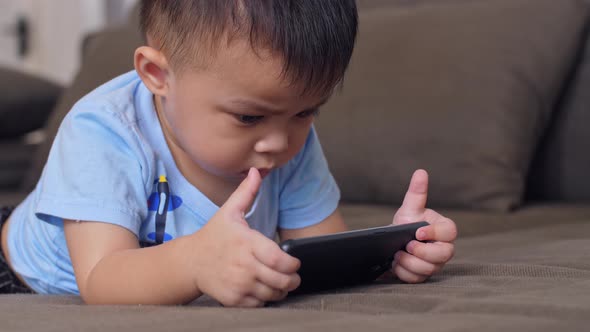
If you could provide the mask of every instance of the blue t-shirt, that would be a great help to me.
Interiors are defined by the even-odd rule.
[[[78,102],[64,119],[58,132],[40,180],[32,193],[13,211],[8,237],[8,245],[12,266],[36,292],[44,294],[79,294],[64,235],[63,219],[86,220],[115,224],[127,229],[137,236],[142,247],[155,243],[155,216],[159,202],[157,183],[159,176],[165,175],[169,183],[170,199],[168,205],[164,241],[168,241],[197,231],[210,220],[219,208],[195,187],[188,182],[179,171],[168,148],[155,111],[152,94],[133,71],[116,78],[93,91]],[[340,195],[337,185],[330,173],[313,127],[302,150],[284,166],[273,171],[263,180],[260,190],[251,209],[246,215],[249,225],[269,238],[275,238],[277,228],[292,229],[307,227],[322,221],[336,210]]]

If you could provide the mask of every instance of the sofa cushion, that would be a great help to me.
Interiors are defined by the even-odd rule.
[[[397,1],[394,5],[363,12],[360,16],[360,36],[343,88],[324,108],[317,122],[318,132],[334,175],[341,186],[343,199],[350,202],[401,203],[412,173],[416,168],[424,168],[431,174],[429,204],[434,207],[468,208],[505,211],[521,204],[528,169],[537,143],[550,118],[551,112],[577,51],[587,15],[587,7],[578,1],[528,0],[465,1],[449,0],[432,0],[419,2]]]
[[[36,146],[36,145],[26,143],[20,139],[5,139],[0,141],[0,191],[17,191],[26,174],[27,170],[30,166]],[[1,200],[0,205],[2,205]]]
[[[22,202],[26,197],[27,193],[15,191],[0,191],[0,206],[16,206]]]
[[[6,68],[0,68],[0,106],[0,138],[11,138],[19,136],[42,127],[45,123],[62,89],[58,84],[36,76]]]
[[[590,32],[586,37],[585,49],[581,52],[578,66],[572,76],[571,83],[564,92],[560,107],[555,111],[554,118],[546,133],[536,157],[531,168],[529,190],[528,195],[530,199],[572,201],[581,201],[590,202],[590,154],[587,147],[590,142],[590,131],[588,127],[590,123],[590,94],[588,90],[590,86]]]
[[[581,203],[546,203],[538,204],[530,203],[510,213],[490,213],[486,211],[475,211],[463,209],[441,209],[436,211],[455,221],[459,234],[459,238],[479,236],[501,232],[505,232],[549,226],[557,223],[562,224],[572,223],[582,220],[590,220],[590,205]],[[353,230],[385,226],[391,223],[397,209],[391,206],[368,204],[341,204],[340,209],[343,217],[349,228]]]
[[[393,280],[382,280],[372,284],[300,296],[290,296],[285,300],[256,310],[223,308],[211,298],[204,296],[186,306],[120,305],[83,305],[79,296],[5,295],[0,297],[0,322],[10,331],[165,331],[231,331],[235,330],[256,331],[340,331],[396,331],[402,327],[414,331],[549,331],[584,331],[588,329],[590,281],[590,267],[587,261],[587,254],[590,249],[590,223],[585,219],[570,222],[459,239],[456,244],[456,257],[439,273],[422,284],[406,284]]]

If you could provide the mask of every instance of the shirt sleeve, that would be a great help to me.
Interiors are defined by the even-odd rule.
[[[146,216],[147,193],[145,161],[135,128],[128,124],[114,112],[107,109],[81,105],[77,108],[88,108],[83,111],[74,110],[66,117],[59,130],[50,153],[39,184],[39,196],[36,213],[39,218],[50,223],[60,225],[64,219],[105,222],[121,226],[138,235],[142,221]]]
[[[330,171],[314,128],[312,128],[303,149],[280,171],[281,190],[279,200],[279,228],[286,229],[297,229],[315,225],[330,216],[337,208],[340,197],[340,191]]]

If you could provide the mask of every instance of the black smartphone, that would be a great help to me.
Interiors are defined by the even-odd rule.
[[[394,254],[400,250],[404,250],[406,246],[411,240],[415,240],[416,231],[420,228],[429,225],[426,221],[406,224],[365,229],[320,236],[286,240],[280,244],[281,250],[301,260],[301,266],[298,272],[301,278],[301,285],[291,294],[299,294],[344,287],[371,282],[391,268]]]

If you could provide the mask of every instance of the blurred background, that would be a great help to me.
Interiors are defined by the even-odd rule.
[[[0,0],[0,66],[36,75],[62,85],[70,83],[79,65],[82,41],[89,33],[99,30],[105,27],[119,24],[124,20],[130,9],[138,0]]]
[[[360,203],[398,204],[403,198],[411,172],[418,168],[427,168],[431,176],[429,202],[433,207],[481,209],[504,212],[513,210],[526,202],[544,199],[590,202],[590,154],[586,153],[590,139],[590,92],[590,0],[358,0],[360,28],[354,55],[343,87],[325,107],[316,124],[326,155],[346,201]],[[138,30],[137,0],[0,0],[0,204],[16,204],[36,185],[61,120],[79,99],[103,83],[133,68],[132,51],[144,42]]]

